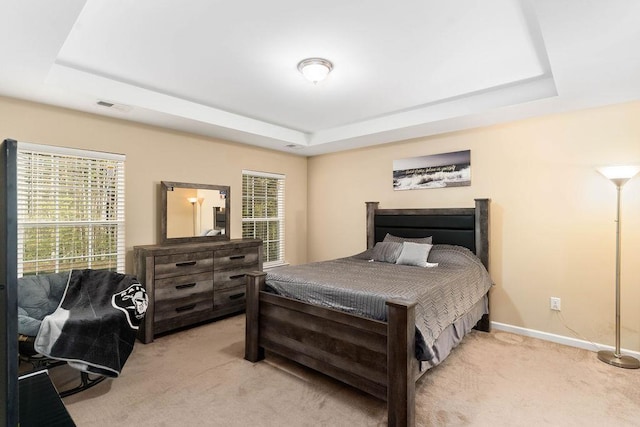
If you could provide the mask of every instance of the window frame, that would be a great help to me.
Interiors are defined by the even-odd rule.
[[[259,238],[263,240],[263,268],[266,269],[286,264],[285,257],[285,197],[286,175],[282,174],[249,170],[242,170],[242,238]],[[269,195],[265,193],[264,198],[265,205],[263,209],[265,216],[255,216],[256,208],[256,194],[250,195],[246,194],[247,186],[245,179],[252,179],[251,188],[255,190],[256,179],[264,179],[275,180],[276,184],[276,216],[268,216],[268,211],[267,202]],[[266,232],[263,234],[269,234],[269,223],[277,222],[277,239],[267,239],[256,234],[256,225],[259,223],[266,223]],[[276,258],[272,259],[270,255],[272,251],[271,244],[276,244]],[[253,233],[247,233],[247,225],[254,224]],[[252,204],[250,209],[244,204],[250,200]],[[244,216],[250,210],[252,216]]]
[[[18,169],[17,176],[18,210],[18,276],[66,271],[75,268],[104,268],[124,274],[126,253],[125,240],[125,155],[23,142],[17,142]],[[31,244],[29,230],[35,230],[35,235],[49,231],[48,240],[43,246],[45,251],[54,246],[54,252],[46,257],[37,252],[34,258],[25,260],[26,246]],[[96,251],[98,240],[95,235],[98,231],[106,234],[111,241],[106,252]],[[59,250],[61,244],[70,244],[72,248],[65,251]],[[62,204],[74,205],[61,214]],[[69,172],[63,181],[59,179],[61,171]],[[42,179],[39,183],[33,179],[39,172]],[[35,194],[37,190],[41,191],[44,197]],[[44,214],[48,212],[55,212],[52,216]],[[83,244],[75,247],[77,241]]]

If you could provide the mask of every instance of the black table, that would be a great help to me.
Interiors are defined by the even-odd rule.
[[[20,427],[29,427],[52,426],[60,427],[75,426],[58,393],[51,381],[47,370],[40,370],[23,375],[19,377],[19,417]]]

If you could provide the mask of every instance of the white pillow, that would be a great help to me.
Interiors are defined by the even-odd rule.
[[[421,244],[410,242],[404,242],[402,250],[395,264],[420,266],[421,267],[427,267],[428,265],[427,261],[428,255],[433,245],[429,244]]]

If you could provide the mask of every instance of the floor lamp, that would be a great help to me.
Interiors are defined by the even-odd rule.
[[[196,203],[199,199],[196,197],[190,197],[187,199],[192,206],[192,213],[193,231],[193,235],[196,236],[197,235],[196,230],[197,213],[196,212]]]
[[[622,355],[620,349],[620,287],[621,253],[621,224],[620,220],[621,190],[625,183],[635,176],[640,170],[640,166],[618,166],[598,169],[600,173],[609,179],[616,185],[617,191],[616,241],[616,279],[615,288],[616,318],[615,328],[616,340],[615,351],[602,350],[598,352],[598,359],[604,362],[617,367],[632,369],[640,368],[640,361],[633,357],[626,355]]]

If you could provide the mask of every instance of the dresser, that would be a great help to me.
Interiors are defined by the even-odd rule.
[[[134,273],[145,288],[149,297],[149,304],[144,322],[139,333],[140,340],[145,343],[152,342],[155,335],[245,310],[246,272],[262,271],[262,241],[258,239],[234,239],[214,242],[134,246]]]

